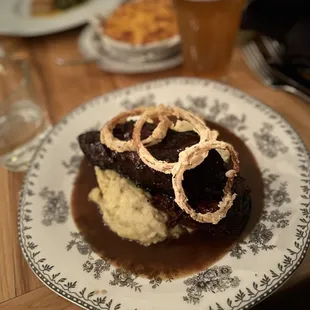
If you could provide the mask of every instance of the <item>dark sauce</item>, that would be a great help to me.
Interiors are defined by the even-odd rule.
[[[140,275],[151,277],[159,276],[170,278],[181,276],[192,273],[198,272],[205,269],[223,256],[233,245],[237,239],[215,241],[205,237],[204,233],[200,231],[190,234],[186,234],[175,240],[170,240],[147,247],[141,245],[137,243],[122,239],[110,230],[104,223],[100,212],[97,206],[88,200],[88,194],[97,184],[93,169],[84,159],[81,164],[79,173],[76,180],[73,191],[71,204],[73,217],[78,228],[85,239],[98,254],[102,257],[109,260],[112,264]],[[251,188],[252,212],[248,223],[242,235],[245,235],[252,230],[260,215],[263,205],[263,198],[264,198],[262,177],[256,162],[251,152],[241,139],[219,125],[209,123],[210,127],[219,131],[221,140],[231,143],[239,153],[240,161],[240,174],[245,178],[247,185]]]

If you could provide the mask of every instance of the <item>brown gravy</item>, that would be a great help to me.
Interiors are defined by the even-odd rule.
[[[185,235],[176,240],[170,240],[148,247],[143,246],[137,243],[122,239],[115,234],[103,223],[101,214],[96,205],[88,200],[88,195],[92,188],[97,186],[95,175],[93,169],[84,159],[81,164],[79,173],[76,180],[73,191],[71,205],[73,217],[78,228],[85,239],[98,254],[115,265],[129,270],[137,274],[152,277],[160,275],[164,277],[171,278],[192,273],[203,270],[220,258],[230,249],[236,240],[231,240],[224,242],[213,242],[209,239],[204,238],[203,233],[197,232],[190,235]],[[252,211],[250,220],[245,230],[245,234],[251,230],[257,221],[263,206],[263,184],[261,174],[256,162],[251,152],[243,142],[243,141],[227,130],[220,126],[209,122],[211,128],[218,130],[220,134],[220,139],[231,143],[239,153],[240,159],[240,173],[245,179],[252,192]]]

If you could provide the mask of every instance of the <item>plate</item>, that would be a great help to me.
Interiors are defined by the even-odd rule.
[[[26,175],[20,198],[18,225],[20,244],[26,260],[33,271],[45,285],[61,296],[86,309],[136,310],[217,310],[248,309],[272,293],[286,281],[304,259],[309,243],[310,203],[310,174],[309,155],[304,144],[291,126],[277,113],[267,106],[242,92],[229,86],[208,80],[192,78],[173,78],[155,81],[116,91],[96,98],[77,108],[56,125],[46,138],[37,152]],[[149,106],[157,103],[178,104],[203,114],[208,119],[220,124],[241,138],[252,151],[261,170],[264,182],[265,204],[262,217],[250,234],[213,265],[197,274],[175,280],[167,281],[160,278],[147,279],[114,267],[94,253],[78,232],[70,213],[70,195],[82,156],[77,144],[76,136],[88,129],[100,126],[120,111],[142,105]]]
[[[87,22],[94,14],[99,12],[103,15],[106,16],[122,2],[121,0],[90,0],[85,3],[67,10],[62,13],[52,15],[43,17],[34,17],[29,14],[29,8],[31,4],[31,0],[0,0],[0,34],[16,36],[25,36],[23,37],[45,35],[55,33],[73,28],[81,25]]]
[[[124,58],[120,55],[111,54],[103,48],[101,40],[96,34],[92,26],[90,25],[86,27],[81,33],[78,41],[79,49],[84,58],[97,60],[98,66],[105,71],[129,74],[134,74],[155,72],[170,69],[181,65],[183,61],[183,56],[179,53],[174,54],[167,58],[159,60],[151,61],[152,56],[146,54],[142,56],[128,55],[128,57]]]

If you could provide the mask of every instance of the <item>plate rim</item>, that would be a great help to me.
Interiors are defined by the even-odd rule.
[[[105,5],[102,4],[103,2],[99,0],[89,0],[89,3],[83,4],[85,15],[81,14],[77,17],[64,23],[59,24],[57,21],[57,17],[54,17],[55,20],[53,25],[38,26],[34,28],[32,25],[29,31],[29,26],[38,22],[35,18],[23,18],[21,23],[19,27],[7,27],[7,23],[10,21],[14,21],[18,19],[18,16],[12,16],[10,12],[9,18],[4,19],[4,23],[0,23],[0,35],[8,35],[16,37],[36,37],[48,35],[57,33],[72,29],[80,26],[87,23],[89,19],[93,14],[96,10],[94,9],[99,8],[104,9]],[[114,1],[117,6],[124,0],[108,0],[113,4],[109,4],[113,10],[113,6]],[[10,8],[11,8],[17,5],[17,1],[25,1],[23,0],[10,0]],[[69,12],[60,13],[63,14],[70,14],[70,10]],[[4,3],[2,7],[0,4],[0,9],[5,6]],[[44,18],[37,17],[39,20]],[[7,8],[6,12],[11,9]],[[78,10],[82,10],[82,8],[78,8]],[[105,15],[104,11],[101,15]]]
[[[95,306],[91,306],[75,297],[73,297],[71,292],[66,292],[53,286],[47,278],[46,280],[44,273],[33,264],[25,249],[22,239],[21,226],[21,215],[27,193],[29,178],[34,168],[34,164],[43,146],[50,137],[61,125],[65,125],[68,119],[75,115],[78,112],[82,111],[88,106],[98,104],[99,100],[103,98],[112,97],[117,94],[121,95],[129,90],[137,91],[142,88],[143,89],[149,85],[156,84],[168,85],[171,83],[176,83],[181,82],[187,84],[209,84],[220,85],[240,95],[244,100],[249,99],[249,104],[255,103],[261,108],[266,109],[274,114],[286,125],[288,129],[292,130],[296,138],[298,144],[304,148],[306,156],[310,163],[310,152],[299,134],[289,122],[278,112],[271,107],[255,97],[248,94],[243,91],[225,83],[212,80],[192,77],[170,77],[168,78],[157,79],[140,83],[123,88],[114,90],[102,95],[97,96],[76,107],[58,121],[47,134],[38,147],[30,163],[29,168],[24,177],[20,192],[17,221],[18,231],[18,239],[24,257],[28,265],[32,271],[39,279],[46,286],[58,295],[85,309],[94,310],[100,309]],[[271,295],[283,285],[297,269],[303,261],[310,246],[310,226],[308,222],[307,234],[304,238],[305,242],[298,258],[274,284],[264,289],[262,294],[246,301],[230,309],[246,310],[256,305]],[[107,98],[105,101],[108,102]]]

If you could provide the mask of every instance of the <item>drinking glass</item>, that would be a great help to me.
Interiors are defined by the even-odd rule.
[[[0,58],[0,161],[8,170],[15,171],[22,171],[26,170],[31,159],[38,145],[51,127],[48,120],[46,112],[36,101],[30,79],[29,64],[27,60],[14,60],[7,56],[3,55]]]
[[[245,0],[174,0],[179,29],[182,40],[182,44],[185,67],[191,72],[211,78],[216,79],[222,79],[226,75],[239,27],[242,12],[245,4]]]

